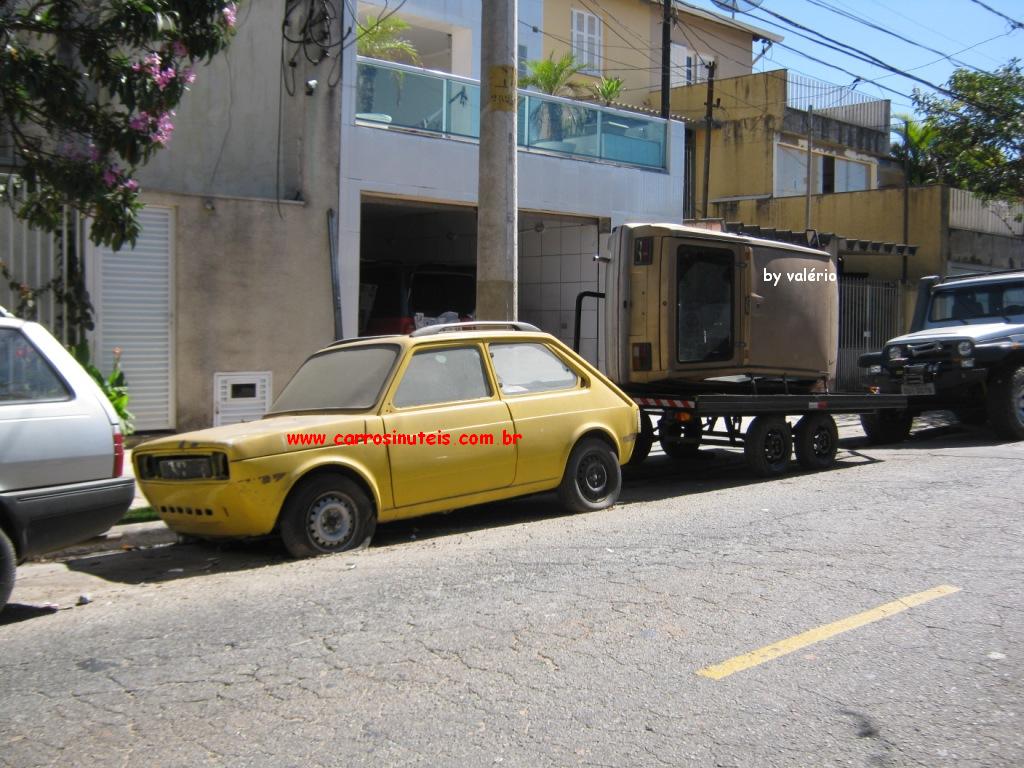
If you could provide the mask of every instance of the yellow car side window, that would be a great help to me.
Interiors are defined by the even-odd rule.
[[[490,344],[491,357],[503,393],[507,395],[558,390],[572,388],[577,385],[577,376],[569,367],[543,344],[533,343],[511,343],[507,344]]]
[[[490,397],[491,391],[486,379],[480,354],[476,347],[462,348],[448,348],[424,351],[415,353],[406,370],[394,398],[394,406],[407,407],[463,401]]]

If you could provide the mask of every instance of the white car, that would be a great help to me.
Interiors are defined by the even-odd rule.
[[[123,475],[124,445],[117,414],[95,381],[45,328],[39,324],[14,318],[0,307],[0,609],[6,604],[14,584],[16,564],[26,558],[74,544],[103,532],[124,516],[134,496],[134,479]]]

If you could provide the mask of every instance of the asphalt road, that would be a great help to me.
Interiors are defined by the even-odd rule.
[[[273,544],[213,548],[176,546],[24,566],[0,632],[0,766],[218,766],[1018,766],[1024,763],[1024,524],[1024,444],[996,443],[985,433],[943,427],[926,430],[898,449],[870,449],[848,429],[837,469],[764,481],[751,479],[734,453],[719,451],[681,466],[657,456],[629,476],[622,503],[605,512],[567,517],[547,495],[383,527],[370,550],[311,561],[288,561]],[[780,642],[774,650],[729,663],[719,680],[706,676],[708,668]],[[72,608],[79,593],[88,592],[93,602]],[[923,593],[920,604],[890,603]]]

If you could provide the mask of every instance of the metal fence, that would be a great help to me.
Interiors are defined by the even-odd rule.
[[[44,325],[58,338],[67,342],[67,326],[64,309],[54,290],[54,281],[66,284],[68,257],[66,246],[82,243],[84,224],[80,217],[65,209],[63,230],[55,234],[46,233],[32,227],[16,217],[14,209],[24,200],[24,192],[11,182],[17,177],[0,173],[0,189],[5,191],[0,196],[0,262],[4,262],[0,274],[0,306]]]
[[[969,191],[951,188],[949,192],[950,228],[961,229],[1007,236],[1024,236],[1024,204],[1001,200],[986,201]]]
[[[890,101],[855,91],[851,87],[836,85],[795,74],[787,71],[787,107],[805,112],[813,104],[814,112],[837,120],[888,133],[890,118]]]
[[[839,288],[840,295],[839,352],[837,371],[837,386],[840,391],[855,391],[861,387],[861,372],[856,365],[859,354],[879,350],[887,340],[900,334],[903,328],[902,309],[903,305],[900,284],[895,282],[848,278],[840,281]]]

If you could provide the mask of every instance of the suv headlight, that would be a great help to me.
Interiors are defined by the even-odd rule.
[[[895,360],[903,357],[902,350],[900,346],[896,345],[888,348],[888,360]]]
[[[963,340],[957,343],[957,351],[961,357],[968,357],[972,355],[974,348],[973,343],[969,340]]]

